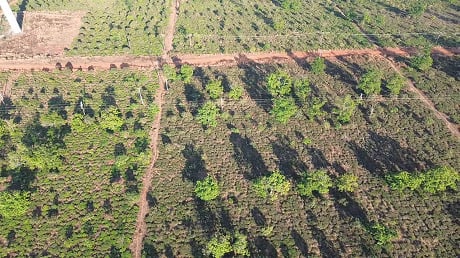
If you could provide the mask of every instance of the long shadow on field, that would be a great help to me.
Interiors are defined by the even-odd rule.
[[[442,71],[448,75],[457,79],[458,80],[460,80],[460,57],[440,57],[434,56],[433,61],[434,59],[434,63],[433,66],[437,69]]]
[[[230,214],[228,210],[222,207],[221,206],[219,213],[218,213],[220,224],[221,226],[227,230],[227,231],[232,232],[234,231],[234,226],[231,219]]]
[[[0,118],[5,120],[9,120],[11,117],[10,111],[12,111],[15,109],[15,105],[14,105],[12,100],[8,97],[3,97],[3,99],[0,103]]]
[[[328,240],[323,231],[316,226],[317,219],[316,215],[311,212],[312,211],[307,211],[307,215],[312,222],[311,225],[312,234],[313,236],[317,241],[318,242],[320,251],[323,257],[341,257],[339,253],[335,248],[330,240]]]
[[[213,75],[214,75],[216,80],[220,80],[222,82],[222,86],[224,90],[224,92],[229,92],[231,89],[230,80],[229,82],[228,76],[224,73],[217,71],[213,71]]]
[[[402,16],[406,15],[406,12],[396,7],[390,5],[385,2],[387,1],[374,1],[378,4],[385,8],[387,11],[392,12],[395,14]]]
[[[311,161],[313,165],[314,169],[320,169],[329,167],[331,165],[327,159],[324,154],[320,149],[314,148],[310,148],[308,151],[308,152],[311,157]]]
[[[292,230],[291,231],[291,236],[292,236],[297,247],[301,253],[304,257],[308,257],[308,246],[306,242],[300,234],[294,229]]]
[[[438,45],[446,47],[458,47],[458,46],[460,43],[460,42],[456,36],[455,37],[453,36],[449,37],[433,34],[428,34],[424,35],[424,38],[431,42],[434,45]]]
[[[35,191],[35,187],[31,186],[34,181],[35,181],[37,172],[36,170],[32,170],[29,168],[25,167],[21,167],[11,171],[7,172],[7,174],[11,176],[11,181],[9,187],[7,188],[11,190],[28,191]],[[3,170],[2,173],[3,175]]]
[[[328,192],[334,197],[335,202],[334,204],[341,217],[350,217],[359,220],[362,224],[366,225],[370,224],[367,216],[367,212],[361,207],[359,203],[354,200],[348,193],[341,192],[336,189],[332,189]],[[339,200],[345,200],[340,202]]]
[[[142,252],[143,257],[151,257],[153,258],[160,257],[159,253],[158,252],[153,245],[154,244],[148,243],[144,243],[144,246]]]
[[[279,163],[278,165],[282,173],[288,177],[296,181],[300,179],[302,173],[308,169],[306,165],[302,161],[297,151],[290,147],[290,139],[286,136],[278,136],[278,140],[272,143],[272,147],[275,155],[277,156]]]
[[[195,258],[200,258],[205,257],[203,253],[203,251],[204,247],[202,246],[197,242],[193,239],[189,241],[190,248],[191,246],[192,256]]]
[[[252,145],[250,140],[247,136],[243,137],[239,134],[235,133],[231,133],[230,140],[233,145],[234,153],[234,157],[241,171],[245,171],[245,179],[251,180],[263,176],[268,175],[268,169],[266,166],[262,157],[255,147]]]
[[[384,176],[387,172],[406,171],[419,171],[424,170],[427,166],[430,167],[434,165],[430,161],[424,160],[419,160],[415,151],[410,148],[402,147],[399,142],[387,136],[379,135],[373,131],[369,131],[369,136],[367,140],[363,145],[353,141],[348,142],[349,147],[353,150],[358,160],[359,164],[366,168],[370,172],[378,176]]]
[[[445,205],[445,210],[452,216],[453,220],[453,222],[457,224],[458,225],[460,225],[460,220],[459,222],[460,214],[460,201],[456,201]]]
[[[251,212],[252,216],[257,226],[266,226],[266,219],[262,212],[261,212],[259,208],[255,207],[251,210]]]
[[[216,230],[216,225],[218,220],[215,214],[205,201],[203,201],[197,198],[195,198],[194,203],[195,201],[195,206],[197,214],[198,219],[202,229],[209,239],[210,239],[215,232]]]
[[[48,101],[48,108],[50,112],[55,112],[59,115],[64,119],[67,119],[67,115],[66,106],[69,106],[70,103],[64,99],[62,95],[58,95],[58,96],[51,97]]]
[[[271,109],[271,103],[264,100],[270,99],[270,95],[264,85],[267,76],[272,72],[276,70],[272,65],[259,64],[249,59],[245,55],[241,55],[237,58],[235,58],[238,64],[238,67],[244,71],[244,75],[242,79],[247,86],[247,91],[250,96],[257,104],[261,108],[267,112]]]
[[[255,257],[266,257],[264,258],[278,257],[276,248],[275,248],[271,242],[264,237],[259,236],[255,238],[254,243],[254,247],[250,248],[250,253]]]
[[[209,77],[206,73],[202,67],[196,67],[194,71],[194,76],[199,79],[202,85],[202,88],[205,89],[206,85],[211,81]]]
[[[339,80],[343,82],[348,84],[355,85],[356,81],[353,75],[346,71],[339,65],[326,59],[325,61],[326,67],[325,72],[331,76],[334,77],[338,77]]]
[[[184,150],[182,150],[182,154],[186,160],[184,169],[182,171],[182,178],[192,181],[194,183],[207,177],[207,173],[205,167],[205,163],[202,157],[202,149],[196,149],[193,144],[186,144]]]
[[[198,111],[198,107],[204,102],[205,98],[204,99],[204,94],[199,91],[194,85],[190,84],[186,84],[184,88],[184,93],[187,101],[190,102],[190,107],[192,115],[196,115]]]

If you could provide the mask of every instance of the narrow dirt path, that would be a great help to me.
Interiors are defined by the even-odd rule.
[[[145,220],[146,215],[148,214],[149,208],[147,197],[148,193],[151,189],[151,185],[155,174],[154,166],[159,154],[157,146],[158,144],[159,133],[161,125],[162,110],[163,104],[164,91],[164,87],[165,81],[162,74],[159,72],[159,80],[160,86],[157,91],[155,98],[157,104],[159,109],[159,112],[154,122],[153,122],[151,130],[149,134],[150,138],[150,148],[152,153],[152,157],[148,168],[142,179],[142,189],[140,194],[139,207],[139,212],[137,218],[136,227],[130,247],[134,258],[140,258],[142,253],[143,245],[143,241],[145,236],[147,232],[147,226]]]
[[[180,0],[171,0],[171,10],[169,18],[168,26],[167,26],[165,35],[164,44],[164,51],[163,56],[166,57],[170,54],[168,53],[173,50],[173,42],[176,24],[177,18],[179,12],[180,4]]]
[[[158,105],[159,111],[149,134],[150,138],[150,147],[152,154],[150,164],[142,179],[142,188],[139,199],[139,211],[136,223],[136,227],[130,247],[132,254],[134,258],[139,258],[142,256],[143,244],[144,239],[147,233],[147,225],[145,219],[149,211],[149,206],[147,198],[148,193],[151,189],[155,173],[155,164],[159,155],[158,146],[159,134],[161,126],[161,120],[166,84],[166,80],[162,70],[160,69],[158,72],[159,87],[155,97],[156,104]],[[172,0],[170,17],[164,40],[164,48],[162,58],[162,60],[153,61],[149,60],[155,65],[161,67],[161,64],[172,61],[168,53],[173,49],[173,41],[176,21],[179,9],[179,0]]]
[[[435,116],[439,119],[444,122],[445,125],[452,134],[453,135],[459,139],[460,139],[460,126],[457,124],[450,121],[449,116],[448,117],[445,113],[438,111],[434,103],[419,89],[415,86],[412,80],[408,79],[407,80],[408,90],[416,94],[419,99],[431,110],[432,110]],[[385,58],[395,71],[399,74],[404,77],[404,76],[398,66],[391,60],[387,58]]]

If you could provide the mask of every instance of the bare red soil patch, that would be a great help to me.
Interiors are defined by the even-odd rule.
[[[65,48],[69,48],[73,40],[78,34],[84,12],[25,12],[23,22],[23,34],[16,36],[12,36],[0,41],[0,56],[8,58],[29,57],[44,55],[53,55],[51,56],[63,55]]]

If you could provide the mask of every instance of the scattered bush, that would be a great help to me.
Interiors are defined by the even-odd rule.
[[[219,109],[214,102],[206,102],[198,111],[197,119],[203,126],[216,127],[217,125],[217,119],[219,115]]]
[[[370,70],[365,74],[363,75],[358,85],[358,88],[364,92],[367,96],[376,94],[380,94],[381,90],[381,84],[382,74],[380,71],[374,70]]]
[[[176,81],[178,78],[177,73],[175,67],[168,65],[164,65],[162,69],[165,76],[168,81]]]
[[[367,229],[367,230],[373,237],[376,241],[378,246],[385,246],[392,242],[391,241],[397,237],[397,235],[396,231],[389,228],[384,225],[379,223],[377,223],[370,225]]]
[[[181,80],[185,83],[190,83],[193,77],[194,69],[192,66],[185,64],[181,66],[180,72],[181,76]]]
[[[323,116],[325,113],[322,109],[323,107],[327,102],[318,98],[314,98],[309,104],[309,106],[307,110],[306,109],[306,114],[310,121],[313,121],[315,118]]]
[[[0,193],[0,213],[1,217],[8,219],[12,218],[19,217],[25,214],[29,208],[30,204],[29,197],[28,193],[22,192],[11,192],[5,191]]]
[[[217,81],[212,81],[206,85],[206,89],[211,99],[216,99],[222,96],[224,88],[223,90],[222,82],[219,80],[215,80]]]
[[[350,95],[346,95],[344,98],[339,101],[338,107],[332,112],[337,115],[337,121],[341,124],[346,124],[350,122],[352,116],[356,110],[358,103],[354,100],[352,99]]]
[[[293,85],[294,87],[295,94],[298,99],[302,101],[306,101],[308,97],[311,92],[310,83],[307,79],[297,79],[299,80],[295,80]]]
[[[242,87],[238,86],[233,86],[235,87],[232,87],[229,93],[229,98],[235,100],[237,100],[241,98],[243,94],[244,90]]]
[[[318,192],[320,194],[326,194],[330,191],[328,190],[334,185],[331,179],[325,170],[317,170],[309,173],[305,172],[301,181],[296,188],[301,196],[313,197],[314,192]]]
[[[274,97],[286,96],[290,95],[292,86],[292,80],[291,78],[286,72],[282,71],[276,71],[268,76],[267,81],[267,88],[270,94]]]
[[[427,71],[433,64],[433,60],[429,52],[422,54],[414,57],[412,58],[410,64],[412,67],[421,71]]]
[[[336,184],[339,191],[346,192],[354,192],[357,187],[358,189],[358,177],[355,175],[350,173],[346,173],[346,174],[340,176],[337,181],[337,184]]]
[[[124,121],[119,110],[114,107],[112,107],[107,110],[102,112],[101,113],[100,125],[103,129],[107,129],[113,131],[117,131],[121,128],[124,123]]]
[[[270,112],[274,117],[276,121],[280,122],[281,123],[286,124],[289,120],[292,117],[297,113],[298,109],[293,98],[289,97],[285,97],[283,98],[278,98],[274,100],[274,103],[273,108]]]
[[[278,171],[274,171],[271,175],[260,178],[256,180],[253,186],[258,195],[264,198],[270,197],[272,201],[277,199],[279,195],[287,195],[291,187],[291,185],[284,175],[283,175]]]
[[[323,74],[326,68],[325,59],[321,57],[317,57],[312,63],[311,65],[311,69],[314,74]]]
[[[218,184],[216,180],[210,176],[209,176],[204,179],[205,180],[199,181],[197,181],[194,191],[198,198],[205,201],[210,201],[215,199],[219,196],[220,192],[220,189]]]
[[[386,87],[389,91],[391,95],[395,95],[395,96],[399,95],[400,91],[404,88],[406,81],[406,79],[402,76],[398,74],[396,74],[393,76],[387,81],[386,86]]]
[[[210,240],[206,246],[206,254],[211,255],[216,258],[220,258],[224,256],[224,255],[233,251],[230,240],[230,236],[224,235],[225,236],[220,236],[214,237]]]

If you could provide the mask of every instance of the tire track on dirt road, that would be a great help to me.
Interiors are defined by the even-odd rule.
[[[147,233],[147,225],[145,219],[149,211],[149,206],[147,198],[148,193],[151,189],[153,180],[155,174],[160,175],[155,172],[155,164],[159,156],[158,145],[159,134],[161,126],[162,109],[163,107],[166,84],[166,79],[161,69],[158,72],[159,87],[156,94],[155,98],[158,108],[158,113],[149,134],[150,138],[150,146],[152,154],[152,158],[149,166],[142,179],[142,188],[139,199],[139,212],[137,218],[136,227],[130,247],[132,254],[134,258],[140,258],[142,255],[143,245],[144,239]],[[162,58],[163,59],[159,61],[160,69],[162,64],[171,60],[169,53],[173,48],[173,41],[180,0],[172,0],[170,10],[171,11],[164,41],[164,48]]]

